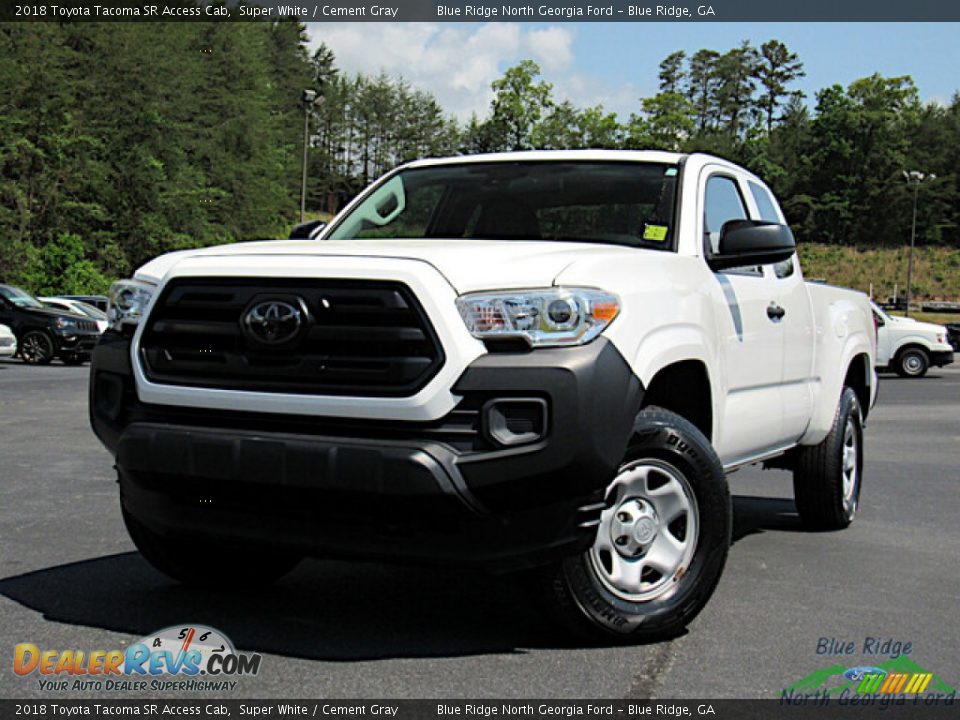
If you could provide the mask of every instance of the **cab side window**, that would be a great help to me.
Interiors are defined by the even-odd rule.
[[[781,219],[771,194],[763,187],[757,183],[749,180],[748,185],[755,201],[760,214],[760,219],[769,222],[780,223]],[[781,280],[794,274],[794,260],[790,259],[774,264],[773,268],[776,277]]]
[[[748,215],[735,180],[726,176],[716,175],[708,178],[705,190],[704,221],[704,229],[710,244],[711,253],[718,253],[720,232],[725,222],[738,219],[747,219]]]
[[[736,181],[730,177],[716,174],[708,179],[705,190],[704,221],[704,231],[711,253],[718,253],[720,232],[724,224],[729,221],[750,218]],[[761,266],[746,266],[725,270],[725,274],[744,274],[754,276],[762,276],[763,272]]]
[[[760,214],[760,219],[768,222],[781,223],[780,217],[770,193],[760,185],[754,182],[750,181],[748,185],[759,210]]]

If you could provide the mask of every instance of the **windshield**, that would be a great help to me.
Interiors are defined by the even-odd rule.
[[[95,307],[84,302],[76,301],[72,304],[76,310],[95,320],[107,320],[107,315]]]
[[[874,313],[878,315],[881,319],[885,320],[889,320],[890,318],[884,310],[880,308],[877,304],[872,301],[871,300],[870,304]]]
[[[18,288],[10,286],[0,286],[0,294],[15,305],[24,308],[36,308],[41,309],[45,306],[32,296]]]
[[[381,183],[328,233],[327,239],[414,238],[575,241],[671,249],[674,201],[678,170],[676,165],[628,162],[550,162],[463,163],[403,170]]]

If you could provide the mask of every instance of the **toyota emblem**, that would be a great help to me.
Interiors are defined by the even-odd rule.
[[[292,339],[299,333],[303,320],[302,311],[290,303],[278,300],[270,300],[258,303],[249,308],[243,317],[242,323],[248,335],[253,339],[262,343],[275,345],[284,343]]]

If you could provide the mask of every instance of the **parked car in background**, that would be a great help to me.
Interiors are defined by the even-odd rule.
[[[893,371],[904,377],[922,377],[931,365],[939,367],[952,363],[954,359],[954,349],[948,342],[948,331],[946,327],[930,323],[919,322],[914,319],[889,315],[877,305],[871,302],[872,309],[877,326],[878,343],[876,360],[877,368]]]
[[[57,356],[66,364],[80,364],[87,361],[100,336],[96,322],[88,317],[44,306],[39,300],[23,290],[14,286],[0,284],[0,323],[10,326],[16,336],[20,356],[27,364],[48,364]]]
[[[93,306],[105,313],[107,311],[108,303],[108,299],[106,296],[98,295],[62,295],[61,298],[83,302]]]
[[[947,323],[945,326],[948,333],[948,341],[949,343],[955,351],[960,351],[960,322],[956,323]]]
[[[107,317],[106,313],[87,303],[62,297],[39,297],[38,299],[49,307],[55,308],[87,317],[95,321],[99,332],[101,333],[105,331],[108,325]]]
[[[17,350],[17,344],[16,337],[9,326],[0,324],[0,358],[7,357],[11,357],[15,355]]]

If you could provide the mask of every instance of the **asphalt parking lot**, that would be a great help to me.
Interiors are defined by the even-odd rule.
[[[865,478],[860,515],[849,531],[811,534],[798,527],[788,473],[747,469],[730,476],[735,502],[735,541],[717,593],[686,634],[670,642],[640,647],[593,648],[567,644],[513,581],[465,573],[309,560],[275,587],[239,593],[184,590],[150,568],[134,550],[122,524],[110,458],[89,429],[86,416],[86,367],[28,367],[12,360],[0,365],[0,698],[40,697],[36,676],[21,679],[10,670],[14,644],[28,641],[44,648],[114,649],[171,624],[203,623],[224,631],[239,648],[264,654],[260,675],[243,680],[233,697],[412,697],[673,698],[778,697],[783,688],[838,659],[816,655],[820,637],[855,642],[859,650],[868,636],[911,643],[911,659],[955,687],[960,685],[960,628],[955,621],[960,590],[960,459],[960,368],[937,369],[918,381],[883,375],[879,401],[867,429]],[[849,665],[873,665],[886,658],[857,656],[838,660]]]

